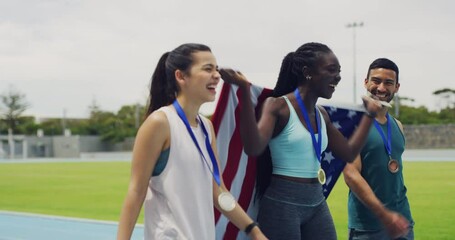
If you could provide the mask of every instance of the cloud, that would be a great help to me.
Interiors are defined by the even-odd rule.
[[[11,84],[24,93],[32,106],[26,113],[41,116],[60,116],[65,108],[69,117],[83,117],[88,115],[88,108],[94,98],[104,110],[117,111],[122,105],[140,103],[145,104],[150,79],[156,63],[163,52],[171,50],[184,42],[199,42],[208,44],[212,49],[220,65],[238,68],[256,84],[271,87],[275,85],[282,58],[305,42],[314,41],[326,43],[337,55],[342,66],[342,81],[333,97],[334,101],[352,102],[353,76],[353,30],[346,28],[346,24],[355,21],[364,21],[364,27],[356,29],[356,73],[358,94],[363,93],[362,80],[371,61],[378,57],[388,57],[398,63],[402,80],[401,95],[416,98],[416,105],[424,105],[434,110],[436,103],[431,93],[438,88],[454,86],[449,80],[452,56],[455,50],[453,45],[455,17],[451,12],[455,4],[451,1],[396,1],[388,0],[377,2],[355,0],[329,1],[245,1],[235,0],[227,2],[199,0],[189,1],[170,0],[166,1],[94,1],[20,0],[0,2],[0,92]]]

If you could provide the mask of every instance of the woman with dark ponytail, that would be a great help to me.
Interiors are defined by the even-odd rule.
[[[245,152],[252,156],[259,156],[256,194],[260,200],[258,217],[258,221],[266,235],[271,239],[318,239],[331,240],[337,238],[333,221],[322,191],[322,185],[325,181],[325,174],[320,165],[321,153],[327,148],[346,162],[352,162],[360,151],[373,120],[372,116],[380,110],[381,106],[378,101],[365,97],[364,102],[367,112],[350,139],[346,139],[331,122],[325,109],[315,105],[319,97],[330,99],[340,79],[340,65],[336,56],[326,45],[318,43],[307,43],[287,55],[283,60],[273,96],[265,100],[260,117],[257,123],[251,99],[250,84],[241,73],[230,69],[220,69],[222,79],[239,86],[243,103],[240,114],[240,130]]]
[[[125,240],[130,238],[142,206],[144,203],[144,239],[186,239],[211,240],[215,239],[214,207],[224,214],[240,229],[244,230],[253,239],[266,239],[256,224],[237,203],[224,185],[219,167],[214,129],[209,120],[198,113],[200,107],[203,103],[215,100],[215,89],[220,80],[220,76],[216,60],[209,47],[201,44],[184,44],[169,52],[162,55],[152,76],[149,103],[146,118],[138,131],[134,147],[130,182],[120,218],[117,239]]]

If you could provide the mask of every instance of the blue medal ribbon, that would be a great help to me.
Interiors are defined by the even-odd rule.
[[[374,124],[375,126],[382,138],[384,145],[389,156],[389,159],[391,159],[392,150],[391,139],[391,126],[389,114],[387,112],[386,116],[387,120],[387,138],[385,135],[376,119],[374,119]]]
[[[299,93],[298,87],[294,92],[295,97],[296,95],[297,102],[299,106],[307,126],[309,132],[310,132],[312,139],[314,149],[319,163],[321,163],[321,155],[322,139],[321,126],[320,117],[317,110],[317,108],[315,105],[315,116],[317,125],[318,135],[318,140],[316,141],[315,133],[314,132],[307,112],[302,99],[300,96],[300,91]]]
[[[188,120],[183,110],[177,100],[173,101],[173,105],[177,112],[179,116],[185,125],[187,129],[187,130],[191,137],[204,161],[208,167],[212,174],[215,180],[219,187],[221,185],[220,176],[220,175],[217,162],[212,148],[209,141],[208,133],[199,115],[198,118],[205,136],[205,142],[208,153],[209,153],[213,168],[213,172],[211,169],[202,151],[192,130]]]

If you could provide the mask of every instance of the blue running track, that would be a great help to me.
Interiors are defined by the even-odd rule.
[[[117,222],[101,221],[83,219],[52,216],[35,214],[27,214],[4,211],[0,211],[0,240],[51,240],[55,239],[74,240],[111,240],[116,239],[117,226]],[[137,225],[133,233],[132,240],[143,240],[143,225]]]

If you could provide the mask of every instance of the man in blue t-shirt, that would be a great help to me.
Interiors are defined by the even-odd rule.
[[[375,116],[370,116],[375,119],[374,124],[370,129],[365,145],[355,161],[347,164],[343,172],[345,181],[350,188],[348,202],[348,223],[350,240],[373,239],[414,239],[413,227],[414,223],[411,215],[409,203],[406,194],[407,189],[404,184],[402,154],[405,148],[405,141],[402,124],[396,119],[388,114],[388,109],[385,105],[382,110]],[[371,97],[384,101],[384,105],[390,102],[399,89],[400,85],[398,81],[399,70],[396,64],[389,59],[379,58],[372,62],[368,70],[364,85]]]

